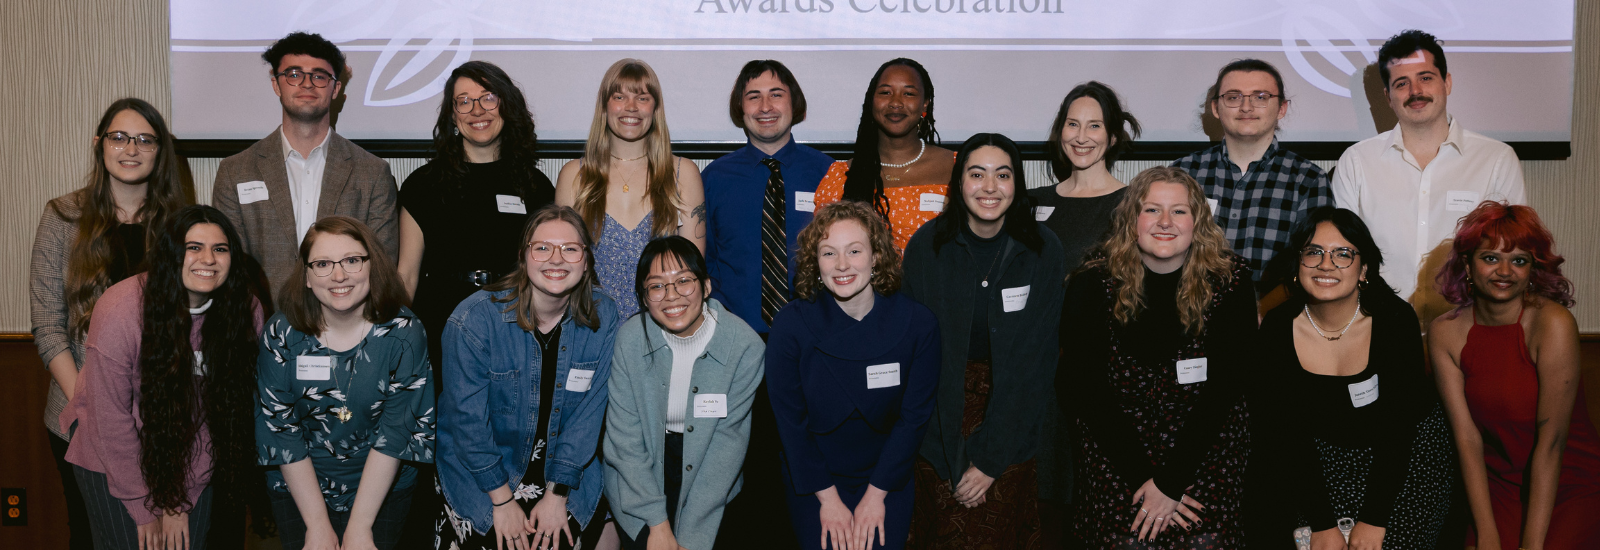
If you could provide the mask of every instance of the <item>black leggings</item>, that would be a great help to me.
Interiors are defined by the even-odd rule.
[[[682,458],[683,433],[666,433],[663,470],[664,478],[664,489],[669,526],[675,523],[676,509],[681,489],[683,469]],[[633,536],[618,528],[621,545],[624,550],[647,550],[650,526],[646,525],[638,534]]]
[[[382,550],[391,550],[398,544],[411,504],[412,488],[389,491],[373,523],[372,532],[374,544]],[[277,522],[280,541],[284,550],[300,550],[304,545],[307,527],[291,494],[285,491],[268,490]],[[328,509],[327,513],[333,529],[342,541],[350,516],[350,512],[338,512]]]

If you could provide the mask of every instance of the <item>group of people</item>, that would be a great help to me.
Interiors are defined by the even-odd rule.
[[[468,61],[449,74],[433,132],[434,157],[397,188],[386,163],[331,131],[330,106],[349,76],[342,52],[317,34],[291,33],[263,53],[283,114],[280,129],[220,165],[210,206],[188,204],[164,117],[138,98],[112,103],[95,130],[87,184],[47,205],[33,247],[31,302],[36,345],[52,376],[46,422],[67,492],[74,548],[207,548],[240,535],[247,508],[272,516],[285,549],[387,549],[1032,548],[1441,548],[1467,528],[1477,548],[1591,548],[1600,544],[1600,444],[1580,391],[1572,290],[1549,232],[1525,202],[1519,165],[1509,146],[1464,129],[1445,109],[1451,83],[1442,48],[1430,34],[1408,30],[1385,43],[1377,61],[1399,126],[1348,149],[1331,175],[1276,142],[1290,103],[1277,69],[1256,59],[1223,66],[1204,107],[1224,128],[1223,142],[1120,183],[1109,168],[1131,148],[1141,126],[1106,84],[1087,81],[1062,99],[1045,142],[1054,184],[1030,189],[1017,143],[1003,134],[976,134],[951,151],[938,140],[931,74],[911,58],[886,61],[868,82],[852,158],[839,162],[793,139],[808,107],[798,80],[777,60],[749,61],[729,93],[729,115],[749,143],[704,168],[672,154],[661,85],[648,63],[624,58],[604,73],[584,154],[563,166],[553,185],[540,169],[529,101],[508,74],[489,62]],[[1407,298],[1434,288],[1457,308],[1423,326]],[[1438,270],[1420,268],[1428,251],[1444,255]],[[748,528],[774,516],[780,528]]]

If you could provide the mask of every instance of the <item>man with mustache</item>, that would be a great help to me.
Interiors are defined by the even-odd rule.
[[[1259,282],[1270,259],[1284,247],[1294,223],[1312,209],[1333,203],[1326,173],[1309,160],[1281,147],[1276,137],[1279,121],[1287,115],[1289,104],[1282,77],[1273,65],[1258,59],[1238,59],[1221,68],[1205,108],[1220,121],[1224,131],[1223,142],[1175,161],[1172,166],[1185,170],[1198,181],[1207,196],[1215,221],[1222,227],[1230,246],[1250,263],[1254,280]]]
[[[1520,160],[1507,144],[1465,129],[1460,122],[1447,114],[1446,103],[1452,84],[1443,49],[1435,37],[1421,30],[1407,30],[1390,38],[1380,49],[1377,64],[1390,105],[1399,120],[1396,128],[1355,144],[1343,153],[1335,170],[1332,183],[1336,203],[1359,214],[1372,230],[1377,245],[1387,256],[1381,274],[1405,298],[1418,302],[1412,295],[1418,287],[1421,257],[1453,234],[1456,222],[1483,200],[1504,200],[1516,205],[1526,203]],[[1431,280],[1432,272],[1420,275]]]
[[[388,163],[333,132],[331,125],[331,106],[343,91],[348,68],[340,48],[316,33],[295,32],[275,42],[261,56],[268,66],[271,86],[282,106],[281,125],[272,134],[221,162],[213,186],[212,202],[237,228],[245,250],[264,268],[272,292],[277,293],[293,273],[301,240],[313,223],[324,217],[338,214],[354,217],[369,226],[391,258],[398,257],[397,186]]]

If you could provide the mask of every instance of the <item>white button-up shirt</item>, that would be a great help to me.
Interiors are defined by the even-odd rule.
[[[283,149],[288,186],[290,191],[295,219],[297,239],[303,239],[312,224],[317,221],[317,213],[327,156],[327,146],[333,132],[330,128],[321,143],[313,148],[309,156],[303,156],[292,147],[280,126],[280,134],[283,138]]]
[[[1464,128],[1452,117],[1447,138],[1424,170],[1406,148],[1399,127],[1355,144],[1343,152],[1331,181],[1336,205],[1356,212],[1368,226],[1384,257],[1381,275],[1408,300],[1416,289],[1422,257],[1446,239],[1453,238],[1458,220],[1484,200],[1503,200],[1515,204],[1526,204],[1521,163],[1510,146]]]

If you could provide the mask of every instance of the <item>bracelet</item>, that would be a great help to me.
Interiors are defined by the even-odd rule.
[[[508,498],[506,501],[499,503],[492,503],[493,507],[498,507],[510,503],[515,500],[514,494],[513,496]]]

